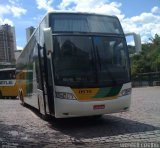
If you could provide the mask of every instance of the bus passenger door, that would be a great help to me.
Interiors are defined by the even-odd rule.
[[[45,67],[44,65],[45,77],[45,81],[44,79],[46,86],[45,85],[46,89],[46,93],[49,111],[50,114],[54,114],[54,97],[53,93],[54,95],[53,90],[54,92],[53,85],[54,84],[53,81],[51,67],[52,66],[51,63],[52,63],[50,58],[47,56],[45,44],[44,43],[43,51],[44,59],[43,57],[44,63]]]
[[[47,58],[45,48],[43,48],[38,45],[38,58],[39,56],[38,60],[40,73],[40,81],[39,83],[41,87],[39,87],[38,92],[39,96],[38,94],[38,98],[40,111],[42,114],[53,114],[54,112],[54,102],[52,101],[53,99],[53,89],[50,84],[49,81],[51,82],[52,77],[50,76],[51,74],[50,70],[49,72],[50,67],[49,62]]]
[[[41,114],[46,115],[47,111],[46,112],[46,107],[45,94],[44,90],[45,92],[44,83],[45,83],[44,80],[44,71],[43,60],[42,56],[43,57],[42,53],[42,49],[39,44],[37,44],[38,52],[38,59],[36,61],[36,68],[37,84],[37,92],[38,102],[39,110]]]

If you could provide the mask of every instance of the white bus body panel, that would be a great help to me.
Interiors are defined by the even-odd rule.
[[[37,109],[39,109],[38,101],[37,94],[33,94],[30,96],[24,97],[24,102],[29,105]]]
[[[58,118],[78,117],[81,116],[89,116],[106,114],[119,112],[128,110],[130,106],[131,102],[131,95],[127,95],[125,96],[117,97],[117,98],[112,100],[96,101],[87,101],[69,100],[65,99],[55,98],[55,117]],[[57,86],[56,89],[57,90],[65,92],[71,91],[72,90],[68,88],[70,87],[63,87]],[[131,88],[131,83],[128,83],[123,85],[121,91],[124,89]],[[92,108],[96,105],[103,105],[106,107],[103,109],[94,109]],[[74,93],[73,91],[72,93]]]

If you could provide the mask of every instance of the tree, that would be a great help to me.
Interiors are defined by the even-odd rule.
[[[160,37],[157,33],[154,37],[155,38],[150,39],[151,43],[147,43],[142,45],[142,49],[141,53],[140,53],[137,55],[135,55],[131,57],[131,72],[133,79],[138,73],[142,73],[155,72],[160,71]]]

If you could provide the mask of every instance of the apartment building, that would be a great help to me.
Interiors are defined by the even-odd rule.
[[[11,25],[6,24],[5,25],[1,25],[0,28],[0,62],[7,62],[11,63],[15,61],[15,56],[14,52],[16,49],[16,41],[15,32],[15,28],[10,26]]]

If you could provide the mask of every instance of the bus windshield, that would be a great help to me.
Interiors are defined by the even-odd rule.
[[[80,87],[78,86],[85,87],[92,87],[111,86],[125,83],[130,81],[128,56],[125,41],[123,37],[99,36],[82,36],[65,35],[61,36],[53,36],[53,43],[54,47],[53,58],[55,81],[56,85],[70,86]]]
[[[105,16],[103,15],[85,14],[65,14],[61,13],[63,14],[50,14],[50,27],[52,28],[53,32],[80,32],[95,33],[106,33],[123,34],[122,28],[119,21],[116,17]]]
[[[0,72],[0,80],[6,80],[15,79],[15,69],[11,69],[7,68],[9,69],[1,69]]]

